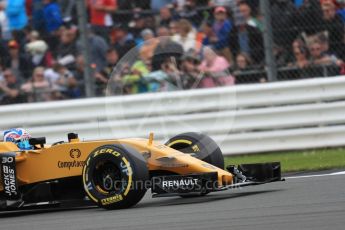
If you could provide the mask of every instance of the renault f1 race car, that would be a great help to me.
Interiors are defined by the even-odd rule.
[[[68,142],[58,142],[47,146],[45,138],[30,138],[29,142],[34,148],[30,150],[20,150],[14,142],[0,142],[0,210],[24,209],[30,207],[52,206],[56,207],[62,205],[66,202],[75,201],[80,205],[92,203],[106,209],[113,209],[128,208],[138,203],[150,188],[153,197],[182,196],[180,197],[202,196],[208,193],[246,186],[281,181],[281,170],[279,162],[255,164],[247,164],[236,166],[229,166],[224,171],[224,161],[222,153],[217,144],[208,136],[198,133],[186,133],[175,136],[163,144],[153,140],[153,133],[146,139],[133,138],[127,139],[117,139],[90,141],[80,141],[76,133],[68,133]]]

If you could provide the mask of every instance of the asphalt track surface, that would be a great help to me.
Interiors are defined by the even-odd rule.
[[[288,177],[286,181],[210,194],[204,197],[182,199],[184,198],[151,198],[149,193],[138,205],[131,209],[123,210],[108,211],[97,208],[87,208],[47,211],[29,211],[0,214],[0,230],[24,230],[28,229],[37,230],[61,230],[68,229],[75,230],[84,229],[88,230],[103,229],[161,229],[165,230],[172,229],[209,229],[213,230],[224,229],[252,229],[299,230],[309,229],[316,230],[320,229],[345,230],[345,172],[316,176]]]

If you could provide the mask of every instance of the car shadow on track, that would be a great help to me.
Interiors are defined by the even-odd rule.
[[[87,209],[96,208],[96,206],[92,206],[90,207],[86,207],[60,208],[52,208],[36,209],[20,210],[2,211],[0,213],[0,219],[2,218],[17,217],[31,215],[42,214],[47,213],[62,212],[71,211],[82,210]]]
[[[205,196],[197,197],[190,197],[186,198],[178,197],[159,202],[146,202],[140,203],[135,207],[138,208],[142,208],[160,206],[167,206],[182,205],[199,203],[203,203],[216,201],[234,198],[244,197],[248,196],[252,196],[261,194],[278,192],[282,190],[280,189],[275,189],[273,190],[249,191],[245,192],[235,193],[217,193],[209,194]]]
[[[210,202],[228,199],[244,197],[257,195],[261,194],[272,193],[281,191],[281,189],[276,189],[272,190],[251,191],[231,193],[212,193],[205,196],[184,198],[178,197],[167,198],[159,199],[160,198],[152,199],[154,198],[144,200],[137,205],[132,208],[137,209],[153,207],[171,206],[180,205],[184,205]],[[0,219],[3,218],[16,217],[48,213],[61,212],[67,212],[67,211],[71,212],[79,210],[93,209],[100,212],[107,211],[107,210],[95,207],[96,206],[87,206],[85,207],[77,207],[55,208],[33,209],[26,210],[22,210],[8,211],[0,212]]]

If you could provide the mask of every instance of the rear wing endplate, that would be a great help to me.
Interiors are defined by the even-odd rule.
[[[18,184],[16,174],[16,162],[15,164],[16,153],[12,152],[8,152],[10,153],[1,153],[0,156],[0,167],[1,165],[0,172],[1,182],[4,188],[3,193],[6,199],[9,200],[16,200],[20,198],[20,194],[18,188]]]

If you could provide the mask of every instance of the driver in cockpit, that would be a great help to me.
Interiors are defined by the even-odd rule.
[[[4,138],[3,138],[5,142],[12,142],[16,144],[20,150],[31,150],[35,148],[31,145],[30,146],[29,140],[31,137],[31,136],[25,129],[19,128],[14,128],[12,129],[11,129],[4,131]]]

